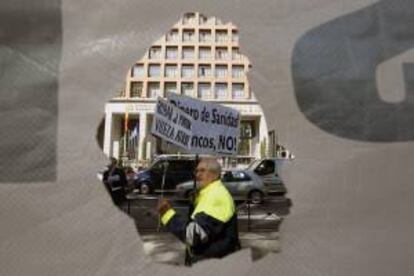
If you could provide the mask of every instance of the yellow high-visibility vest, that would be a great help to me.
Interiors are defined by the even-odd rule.
[[[207,185],[205,188],[200,190],[195,201],[195,208],[191,216],[192,219],[194,219],[195,215],[202,212],[224,223],[228,222],[235,213],[235,208],[232,196],[227,189],[219,179]],[[172,208],[163,215],[161,219],[163,224],[166,225],[173,216],[174,216],[175,212]]]

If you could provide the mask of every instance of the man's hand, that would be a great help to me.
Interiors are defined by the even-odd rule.
[[[157,208],[160,215],[161,216],[171,208],[172,208],[170,202],[169,204],[168,200],[163,197],[159,199]]]

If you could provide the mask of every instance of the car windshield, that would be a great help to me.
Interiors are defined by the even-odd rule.
[[[251,170],[258,166],[258,164],[262,161],[259,159],[254,161],[246,168],[249,170]]]
[[[163,161],[159,159],[156,159],[150,166],[149,168],[152,170],[159,170],[163,169]]]
[[[247,181],[251,180],[251,178],[246,171],[224,171],[226,172],[222,173],[222,181],[225,182],[234,182]]]

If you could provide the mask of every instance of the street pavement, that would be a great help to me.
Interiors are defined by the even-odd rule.
[[[140,235],[144,245],[144,251],[153,261],[163,263],[178,265],[184,265],[185,251],[185,245],[170,233],[162,232],[157,233],[148,233]],[[241,232],[239,235],[242,249],[250,248],[251,252],[252,260],[256,260],[271,253],[276,253],[280,251],[279,232]]]
[[[269,253],[275,253],[280,250],[279,233],[279,229],[283,220],[289,213],[291,205],[291,200],[283,196],[271,196],[265,198],[263,204],[249,204],[243,199],[236,199],[238,218],[239,233],[242,249],[247,248],[251,248],[251,255],[253,260],[257,260]],[[161,227],[156,210],[158,200],[158,196],[146,196],[131,194],[127,196],[128,200],[122,203],[119,207],[134,219],[138,231],[144,244],[144,250],[150,258],[157,262],[179,265],[183,265],[185,248],[183,244],[178,239]],[[173,207],[179,215],[188,216],[188,201],[172,196],[167,196]]]
[[[290,199],[283,196],[271,196],[264,198],[263,204],[250,204],[244,199],[235,199],[239,224],[239,231],[252,232],[271,232],[278,231],[282,219],[288,215],[290,211],[291,203]],[[159,226],[159,220],[156,208],[159,197],[155,195],[147,196],[133,194],[126,197],[129,199],[121,204],[120,208],[134,219],[140,233],[156,232],[163,231]],[[184,217],[188,217],[188,201],[184,199],[171,196],[166,196],[178,214]]]

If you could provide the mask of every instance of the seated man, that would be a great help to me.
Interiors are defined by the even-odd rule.
[[[220,180],[221,170],[220,164],[215,159],[202,159],[199,163],[196,170],[197,189],[198,191],[194,203],[194,210],[189,221],[179,216],[171,207],[170,203],[163,197],[158,204],[158,210],[160,214],[162,223],[167,229],[187,245],[187,249],[186,264],[188,265],[199,260],[207,258],[220,258],[239,249],[240,245],[237,227],[237,215],[233,199],[227,189]]]

